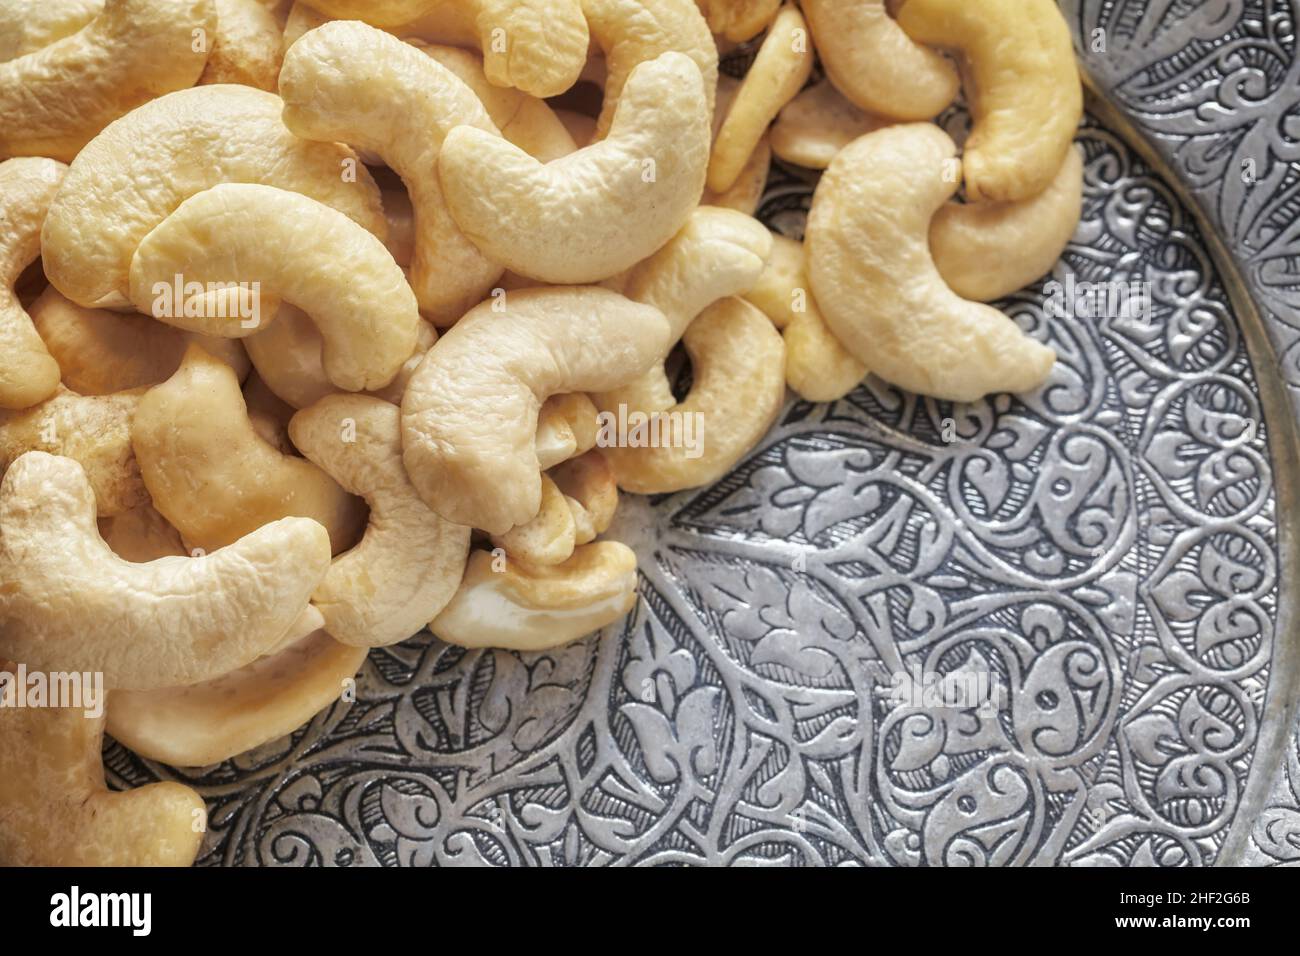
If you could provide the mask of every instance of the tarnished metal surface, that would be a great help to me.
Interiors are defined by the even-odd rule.
[[[874,381],[830,407],[792,402],[765,443],[717,487],[656,500],[625,498],[613,535],[635,546],[642,563],[642,601],[626,625],[553,654],[465,652],[424,637],[370,655],[355,704],[340,704],[293,737],[218,768],[187,775],[109,748],[110,778],[133,783],[167,777],[195,782],[210,803],[211,827],[202,863],[244,865],[602,864],[1199,865],[1300,859],[1300,736],[1292,726],[1295,582],[1290,549],[1300,322],[1296,289],[1299,88],[1292,8],[1280,3],[1065,2],[1100,97],[1078,139],[1087,153],[1084,221],[1054,275],[1002,305],[1020,325],[1056,347],[1061,361],[1042,394],[959,406],[913,398]],[[1149,282],[1152,316],[1046,316],[1045,282]],[[777,229],[798,236],[814,180],[797,170],[777,169],[761,215]],[[1154,138],[1148,162],[1126,140],[1128,122]]]

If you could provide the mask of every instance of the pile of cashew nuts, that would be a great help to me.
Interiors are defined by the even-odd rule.
[[[402,642],[425,628],[456,645],[545,651],[622,619],[637,601],[637,559],[625,544],[605,539],[623,492],[652,495],[705,486],[723,477],[766,435],[791,389],[807,401],[836,401],[872,374],[903,389],[956,402],[1042,387],[1056,356],[989,303],[1049,272],[1079,222],[1084,167],[1073,141],[1083,102],[1068,29],[1052,0],[311,0],[5,0],[0,18],[0,668],[101,674],[111,693],[101,719],[64,707],[0,710],[0,864],[190,864],[202,843],[203,800],[174,782],[116,794],[105,786],[99,746],[105,731],[144,757],[177,766],[210,766],[292,732],[339,698],[371,649]],[[801,241],[773,234],[754,218],[773,157],[823,172]],[[701,415],[702,447],[602,440],[598,421]],[[973,123],[962,149],[933,121],[963,90]],[[744,80],[719,75],[719,57],[742,43],[755,52]],[[680,341],[693,369],[688,393],[674,393],[670,371]]]

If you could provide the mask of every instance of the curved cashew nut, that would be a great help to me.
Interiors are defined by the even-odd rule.
[[[194,342],[231,367],[241,381],[246,378],[252,365],[239,341],[184,332],[158,322],[147,316],[80,307],[49,285],[29,309],[34,326],[62,371],[63,384],[80,395],[106,395],[165,382],[177,369],[188,345]]]
[[[681,228],[703,192],[709,149],[709,118],[697,68],[687,56],[671,52],[632,71],[608,138],[545,166],[502,138],[479,129],[460,127],[448,134],[439,157],[439,170],[453,219],[481,250],[516,273],[552,284],[576,284],[599,281],[633,265],[663,245]]]
[[[1057,175],[1044,192],[1013,203],[947,203],[936,213],[930,227],[930,246],[934,261],[943,279],[961,297],[977,301],[992,301],[1023,288],[1050,271],[1074,234],[1082,212],[1083,160],[1079,149],[1070,149]],[[1008,250],[1015,250],[1017,255],[1007,255]]]
[[[537,516],[501,535],[491,535],[491,541],[494,547],[503,549],[510,557],[520,559],[531,565],[555,565],[568,560],[575,550],[577,530],[574,512],[563,494],[549,476],[542,475],[541,506]]]
[[[199,79],[199,84],[242,84],[274,92],[282,57],[282,32],[272,12],[257,0],[214,0],[217,14],[215,34],[211,55]]]
[[[764,133],[750,154],[736,181],[731,188],[721,192],[706,187],[700,205],[732,209],[751,216],[755,215],[762,200],[770,172],[772,153],[769,134]],[[740,82],[728,76],[720,76],[713,126],[713,136],[715,143],[719,132],[740,87]]]
[[[0,866],[191,866],[198,854],[206,827],[205,803],[195,791],[176,782],[161,782],[123,792],[108,790],[101,759],[105,717],[88,718],[82,708],[0,708],[0,828]],[[16,676],[16,666],[0,661],[0,671]]]
[[[82,29],[43,48],[0,65],[0,115],[6,119],[0,130],[0,155],[44,155],[68,162],[109,123],[160,95],[192,86],[201,75],[209,55],[208,43],[195,44],[195,30],[202,38],[216,30],[216,11],[212,0],[106,0],[102,13]]]
[[[342,692],[364,663],[367,650],[342,645],[323,631],[317,631],[271,656],[265,657],[221,677],[193,686],[147,691],[113,691],[107,710],[107,733],[140,756],[178,767],[213,766],[291,733],[342,697]]]
[[[408,41],[456,75],[471,89],[480,100],[503,137],[543,163],[566,156],[577,150],[578,146],[565,126],[546,101],[516,89],[493,85],[488,79],[481,60],[475,53],[447,46],[421,44],[417,41]]]
[[[0,576],[7,584],[0,596],[0,653],[33,666],[103,673],[106,685],[114,689],[147,689],[190,684],[210,679],[249,663],[279,640],[306,606],[329,564],[328,536],[315,521],[291,517],[262,528],[228,547],[202,558],[165,558],[145,564],[133,564],[116,557],[97,533],[92,490],[79,465],[68,459],[31,451],[12,465],[0,485]]]
[[[859,137],[888,125],[889,121],[868,114],[849,102],[829,81],[823,80],[802,91],[782,109],[770,134],[772,151],[784,161],[813,169],[826,169],[840,150]]]
[[[967,198],[973,201],[1012,201],[1028,198],[1046,189],[1061,167],[1083,113],[1082,91],[1070,30],[1054,0],[987,0],[975,6],[960,0],[909,0],[899,14],[898,24],[914,39],[937,46],[955,48],[963,53],[973,87],[971,133],[965,144],[963,162]]]
[[[578,0],[455,0],[476,27],[481,44],[487,76],[494,85],[517,88],[541,98],[559,95],[576,83],[586,61],[589,44],[588,27]],[[394,28],[428,17],[438,5],[437,0],[314,0],[313,5],[325,14],[347,20],[360,20],[376,26]]]
[[[809,294],[806,279],[804,244],[777,233],[771,233],[771,253],[759,277],[748,291],[743,292],[741,296],[764,312],[778,329],[785,329],[792,321]]]
[[[961,84],[956,67],[939,53],[916,43],[888,13],[885,0],[802,0],[802,5],[828,77],[848,100],[869,113],[902,121],[927,120],[937,115],[953,101]]]
[[[60,368],[49,353],[14,291],[14,286],[23,272],[40,254],[40,229],[68,167],[53,160],[33,157],[11,159],[0,163],[0,353],[5,357],[0,364],[0,408],[23,409],[44,400],[54,393],[60,381]]]
[[[97,522],[99,532],[104,541],[119,558],[135,563],[146,563],[166,556],[181,557],[189,555],[178,531],[147,501],[131,510],[109,517],[100,517]]]
[[[742,43],[752,39],[769,27],[777,15],[782,0],[696,0],[706,18],[711,32],[735,43]]]
[[[550,476],[567,501],[575,523],[575,543],[580,546],[588,543],[610,528],[618,506],[618,488],[615,474],[607,458],[600,450],[594,450],[565,462],[553,470]]]
[[[536,450],[540,467],[544,472],[572,458],[585,453],[596,445],[598,409],[588,396],[579,392],[552,396],[545,401],[540,409],[536,443]]]
[[[210,551],[224,546],[277,519],[292,515],[313,518],[327,529],[335,554],[353,545],[365,523],[364,506],[313,463],[279,453],[256,433],[247,415],[240,387],[231,370],[196,346],[191,346],[175,376],[148,391],[140,401],[132,426],[132,446],[154,505],[180,532],[189,546]]]
[[[663,249],[631,270],[624,287],[627,298],[656,307],[668,317],[670,324],[670,349],[694,319],[712,302],[750,290],[759,280],[773,247],[772,234],[754,218],[728,210],[700,207],[693,211],[687,224]],[[592,396],[599,408],[617,415],[622,405],[629,411],[654,412],[670,409],[676,402],[661,363],[642,377],[618,389]],[[666,359],[669,348],[659,358]]]
[[[429,626],[442,641],[465,647],[489,647],[531,651],[547,650],[573,642],[622,618],[634,607],[637,597],[637,568],[635,554],[623,544],[608,541],[583,545],[563,564],[547,567],[530,566],[518,561],[508,561],[504,570],[493,570],[493,556],[483,550],[472,553],[461,588],[446,609]]]
[[[137,390],[104,396],[81,396],[61,387],[55,396],[22,412],[0,411],[0,473],[29,451],[44,451],[75,460],[85,471],[95,496],[98,513],[104,516],[119,515],[147,502],[148,495],[129,441],[131,422],[144,390]]]
[[[485,302],[470,312],[431,349],[409,383],[403,402],[404,460],[414,485],[426,503],[449,521],[500,535],[536,516],[541,505],[541,478],[535,445],[539,408],[550,395],[577,391],[612,390],[637,377],[668,351],[668,322],[660,311],[599,288],[537,290],[510,293],[504,313]]]
[[[628,415],[626,445],[612,439],[604,428],[598,444],[611,463],[621,488],[631,492],[647,494],[673,492],[712,483],[722,477],[767,434],[785,399],[784,343],[765,315],[740,298],[725,298],[713,304],[691,323],[682,340],[692,361],[693,383],[689,396],[668,411],[653,415],[639,425]],[[612,414],[602,422],[606,429],[615,425]]]
[[[245,86],[219,85],[184,90],[153,100],[111,125],[78,155],[51,207],[42,231],[41,249],[46,276],[63,294],[84,307],[128,307],[129,270],[132,257],[143,238],[188,197],[223,182],[260,183],[298,192],[331,206],[383,239],[386,229],[378,187],[350,149],[335,143],[311,143],[292,134],[280,119],[282,103],[278,96]],[[220,143],[221,149],[195,148],[201,143]]]
[[[414,208],[416,235],[410,279],[422,311],[439,325],[449,325],[489,293],[503,268],[486,257],[460,230],[450,216],[435,165],[446,135],[456,125],[472,125],[499,139],[487,110],[466,84],[428,55],[376,29],[357,22],[330,22],[301,37],[287,52],[280,78],[280,91],[285,100],[284,123],[300,137],[325,142],[348,142],[379,155],[405,182]]]
[[[797,8],[787,4],[780,12],[763,42],[755,60],[740,87],[717,136],[709,168],[708,187],[721,194],[732,188],[766,131],[781,110],[803,87],[811,74],[814,56],[805,21]]]
[[[597,124],[597,139],[601,138],[611,129],[625,85],[638,66],[656,59],[666,52],[678,52],[688,56],[694,61],[702,76],[709,117],[712,116],[718,77],[718,50],[708,26],[694,0],[581,0],[592,38],[605,54],[606,65],[605,98]]]
[[[0,62],[6,62],[38,50],[56,41],[79,31],[102,12],[105,0],[63,0],[53,3],[48,0],[10,0],[0,7]]]
[[[345,645],[365,647],[386,646],[404,641],[424,627],[450,601],[459,584],[469,552],[470,529],[444,521],[423,503],[407,476],[402,460],[400,411],[396,406],[370,397],[334,395],[296,414],[290,424],[290,435],[299,450],[346,489],[365,498],[370,507],[369,524],[361,541],[351,551],[335,560],[312,601],[325,617],[325,630]]]
[[[959,298],[942,280],[931,257],[928,238],[931,217],[956,190],[958,162],[954,142],[935,125],[906,123],[866,135],[839,153],[819,184],[807,222],[806,245],[809,272],[814,294],[832,332],[850,353],[887,381],[916,393],[958,401],[972,401],[992,392],[1019,392],[1037,387],[1046,379],[1055,361],[1054,351],[1023,334],[1013,321],[993,308]]]
[[[330,380],[345,390],[358,391],[388,386],[416,347],[420,320],[417,302],[403,274],[381,241],[338,211],[299,194],[267,186],[248,184],[221,184],[189,198],[142,240],[131,262],[131,296],[138,308],[171,325],[210,335],[242,337],[259,327],[239,320],[239,311],[223,306],[213,292],[206,293],[196,316],[188,308],[157,309],[159,287],[170,294],[176,275],[208,286],[256,283],[308,313],[322,333],[322,364]]]

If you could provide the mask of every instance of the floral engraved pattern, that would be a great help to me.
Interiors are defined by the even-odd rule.
[[[790,402],[766,440],[715,487],[656,499],[625,497],[611,535],[638,551],[642,598],[627,621],[565,649],[539,654],[461,650],[424,635],[370,655],[352,703],[341,702],[295,734],[219,767],[178,772],[109,745],[105,763],[115,784],[179,778],[200,788],[211,810],[202,864],[289,865],[1205,866],[1218,862],[1300,863],[1300,730],[1261,767],[1256,752],[1285,705],[1271,681],[1285,648],[1272,436],[1261,402],[1258,367],[1196,220],[1172,187],[1114,132],[1090,117],[1078,137],[1085,156],[1084,221],[1054,273],[999,306],[1061,358],[1041,393],[959,405],[918,398],[871,379],[837,404]],[[1063,4],[1101,86],[1146,130],[1210,212],[1269,316],[1283,376],[1300,394],[1297,206],[1300,100],[1292,11],[1285,3],[1069,0]],[[1046,282],[1149,282],[1150,317],[1049,315]],[[773,229],[799,237],[816,177],[778,163],[760,215]],[[1246,187],[1237,173],[1254,158],[1257,182]],[[1107,52],[1087,52],[1100,28]]]

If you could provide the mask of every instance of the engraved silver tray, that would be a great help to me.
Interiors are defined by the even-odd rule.
[[[1295,724],[1297,411],[1300,401],[1300,86],[1295,5],[1274,0],[1063,0],[1093,89],[1081,142],[1086,152],[1085,216],[1054,278],[1150,281],[1156,322],[1046,318],[1041,284],[1001,305],[1059,351],[1058,369],[1042,394],[961,406],[915,398],[873,381],[829,407],[791,401],[766,441],[717,487],[655,500],[625,497],[613,536],[634,545],[642,562],[642,601],[623,626],[546,655],[463,651],[424,636],[370,655],[353,704],[340,703],[294,735],[219,767],[187,772],[143,761],[112,743],[105,752],[111,785],[175,778],[197,786],[210,805],[203,865],[1130,865],[1293,864],[1300,860],[1300,735]],[[814,179],[778,164],[761,215],[775,229],[800,236]],[[972,680],[989,698],[964,708],[892,693],[892,673]]]

